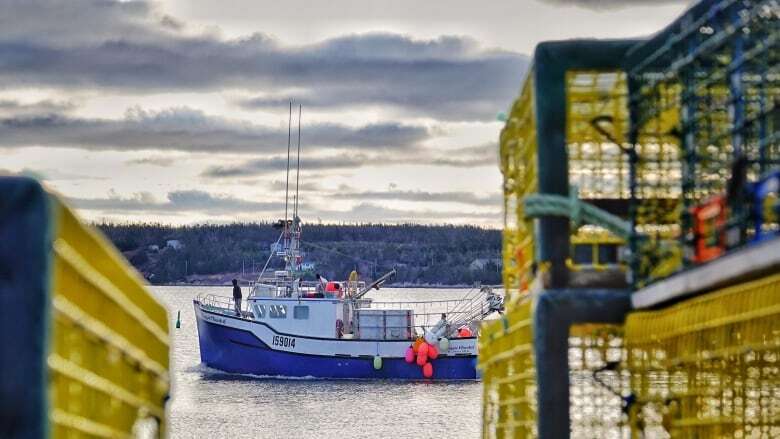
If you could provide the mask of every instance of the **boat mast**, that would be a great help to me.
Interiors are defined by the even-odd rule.
[[[300,220],[298,216],[299,190],[300,160],[301,136],[301,121],[302,105],[299,104],[298,128],[296,176],[296,185],[294,202],[293,217],[292,224],[293,222],[292,238],[290,256],[290,260],[295,271],[300,271],[300,264],[301,260],[300,253],[300,237],[301,233]]]
[[[294,211],[293,215],[294,217],[294,221],[296,221],[298,214],[299,190],[300,159],[301,135],[301,118],[302,106],[303,105],[299,104],[298,132],[297,151],[297,160],[296,183],[295,202],[294,207]]]
[[[288,139],[287,158],[286,177],[285,200],[285,212],[283,228],[284,232],[288,231],[288,211],[289,189],[290,158],[291,140],[291,127],[292,107],[292,103],[290,100],[289,107],[288,130]],[[288,238],[285,236],[285,245],[287,242]]]

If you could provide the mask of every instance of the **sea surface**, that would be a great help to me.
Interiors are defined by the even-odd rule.
[[[172,340],[172,399],[169,405],[169,438],[296,438],[338,439],[357,438],[476,438],[480,436],[481,410],[481,384],[476,382],[336,381],[301,379],[280,379],[228,374],[205,367],[200,361],[197,331],[192,301],[199,293],[231,295],[231,287],[167,287],[152,287],[153,291],[169,310]],[[399,301],[460,299],[468,291],[463,289],[387,289],[368,293],[375,300]],[[177,311],[181,311],[181,329],[175,329]]]

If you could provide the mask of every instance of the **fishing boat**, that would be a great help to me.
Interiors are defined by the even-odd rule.
[[[378,290],[395,274],[393,270],[369,282],[361,281],[354,271],[346,281],[304,280],[303,261],[301,250],[302,222],[298,214],[297,178],[292,217],[277,221],[280,234],[258,279],[248,285],[249,296],[237,304],[231,296],[223,297],[211,294],[203,294],[194,299],[201,359],[206,366],[230,373],[250,374],[269,377],[307,377],[329,379],[410,379],[473,380],[478,378],[476,337],[480,320],[503,309],[503,298],[489,287],[474,287],[457,300],[442,300],[381,302],[367,297],[369,292]],[[273,258],[282,259],[284,269],[267,269]],[[288,181],[286,193],[289,193],[289,144],[288,140]],[[298,155],[300,158],[300,127]]]

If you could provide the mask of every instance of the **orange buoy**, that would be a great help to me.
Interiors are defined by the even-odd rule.
[[[416,354],[419,350],[419,348],[424,341],[421,337],[419,338],[417,338],[413,345],[413,350]]]
[[[417,365],[422,367],[423,366],[428,362],[428,358],[427,355],[425,355],[418,353],[416,361]]]
[[[418,353],[418,355],[423,355],[428,356],[429,349],[430,345],[428,343],[424,342],[419,346]]]
[[[473,334],[470,328],[466,326],[459,328],[459,337],[471,337],[474,335]]]

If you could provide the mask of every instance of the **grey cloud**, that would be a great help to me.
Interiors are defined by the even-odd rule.
[[[301,166],[302,172],[315,171],[342,171],[367,166],[412,165],[423,165],[449,167],[462,167],[493,166],[497,164],[497,146],[493,143],[488,143],[483,145],[451,149],[420,148],[410,151],[404,151],[397,153],[389,152],[369,154],[343,154],[327,156],[305,157],[301,158]],[[234,165],[217,165],[206,168],[201,175],[208,178],[230,178],[266,175],[285,170],[287,165],[286,156],[273,156],[264,158],[250,160]]]
[[[687,4],[692,2],[692,0],[538,0],[542,2],[559,5],[572,5],[579,6],[590,9],[601,10],[625,8],[636,6],[655,6],[665,4]]]
[[[142,41],[155,41],[167,36],[173,36],[170,30],[181,30],[182,25],[175,20],[158,12],[153,3],[146,1],[77,0],[3,0],[0,4],[0,28],[5,41],[27,41],[37,44],[54,45],[58,47],[72,47],[82,45],[91,45],[109,40],[117,40],[131,38]]]
[[[184,108],[176,108],[158,112],[150,112],[132,108],[123,119],[87,119],[58,114],[48,114],[0,118],[0,146],[12,147],[27,146],[64,146],[94,150],[133,150],[156,149],[202,152],[264,153],[280,150],[287,140],[287,130],[279,127],[268,127],[207,115],[200,111]],[[410,148],[428,137],[428,131],[425,127],[392,123],[383,123],[354,127],[330,123],[306,125],[306,147],[341,148],[355,147],[377,150]]]
[[[303,192],[319,192],[323,190],[323,189],[318,183],[314,182],[299,182],[298,189]],[[269,189],[280,192],[285,190],[286,186],[285,181],[279,180],[273,180],[268,185]],[[291,191],[295,189],[295,184],[294,175],[291,175],[290,184]]]
[[[108,180],[107,177],[92,176],[68,172],[57,169],[38,169],[24,168],[18,171],[11,171],[7,169],[0,169],[0,174],[11,175],[20,175],[46,181],[77,181],[96,180],[94,181]]]
[[[356,222],[363,223],[368,222],[391,223],[457,223],[478,221],[486,223],[493,223],[502,214],[498,211],[488,211],[484,210],[474,211],[411,210],[389,208],[372,203],[366,202],[357,205],[346,211],[314,210],[302,210],[302,217],[310,219],[316,217],[332,221]]]
[[[133,165],[146,165],[164,167],[169,167],[173,165],[177,160],[172,157],[166,157],[161,156],[157,157],[145,157],[129,160],[125,162]]]
[[[430,159],[430,164],[439,166],[462,167],[485,166],[497,166],[498,162],[498,146],[493,141],[485,144],[476,146],[458,148],[441,153],[435,156]]]
[[[197,190],[169,192],[165,201],[160,201],[148,192],[141,192],[122,197],[111,190],[106,198],[69,198],[69,202],[78,209],[102,212],[107,214],[119,212],[126,214],[135,213],[163,213],[169,215],[174,215],[198,213],[203,214],[241,217],[248,213],[258,213],[263,215],[258,219],[270,219],[274,213],[282,211],[284,207],[283,202],[259,202],[242,199],[227,195],[214,194]],[[335,222],[382,222],[391,223],[434,222],[448,223],[457,222],[476,222],[492,223],[500,216],[500,212],[481,209],[477,211],[406,210],[389,208],[368,202],[364,202],[342,211],[312,208],[303,203],[300,208],[305,221],[312,221],[317,218]]]
[[[509,105],[528,63],[528,58],[515,53],[480,48],[473,40],[461,37],[444,37],[432,40],[415,40],[407,36],[392,34],[351,35],[297,47],[283,46],[272,38],[259,34],[241,39],[225,40],[213,35],[189,35],[168,24],[170,17],[162,17],[146,2],[117,3],[104,0],[34,0],[29,2],[12,0],[0,9],[0,52],[0,83],[19,86],[50,85],[58,87],[121,89],[141,93],[178,90],[240,88],[251,91],[280,90],[298,99],[306,106],[325,108],[378,105],[396,107],[410,114],[449,120],[489,120]],[[239,104],[248,108],[275,108],[289,96],[265,96],[239,100]]]
[[[479,196],[473,193],[460,191],[440,192],[418,191],[389,190],[387,191],[339,191],[339,198],[358,200],[390,200],[424,202],[444,202],[465,204],[498,208],[502,205],[502,197],[499,193],[488,196]]]
[[[16,100],[8,99],[0,99],[0,117],[26,117],[43,115],[67,113],[76,108],[76,104],[70,101],[41,100],[29,103],[24,103]]]
[[[286,156],[274,156],[272,157],[250,160],[237,165],[225,166],[212,166],[207,168],[202,174],[202,176],[211,178],[242,177],[262,175],[274,173],[287,169],[287,160]],[[330,157],[302,158],[301,168],[306,171],[327,171],[348,169],[363,166],[371,162],[367,156],[356,154],[344,154]],[[295,166],[295,162],[291,161],[291,166]]]
[[[198,190],[170,191],[165,201],[159,201],[149,192],[141,192],[128,196],[121,196],[112,191],[107,198],[69,198],[70,202],[79,209],[109,212],[131,212],[136,213],[153,212],[176,213],[197,212],[217,215],[235,213],[243,211],[263,211],[283,209],[284,204],[279,202],[258,202],[241,199],[226,195],[217,195]]]

